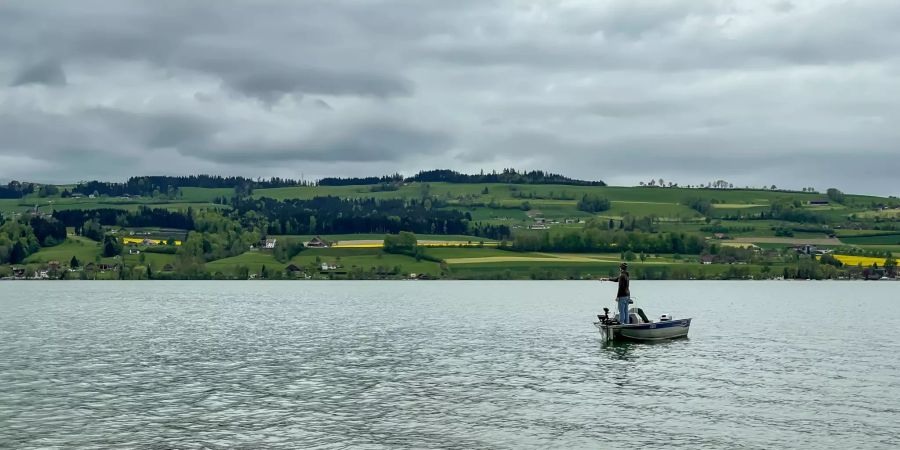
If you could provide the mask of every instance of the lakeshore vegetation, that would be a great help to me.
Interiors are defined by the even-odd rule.
[[[621,261],[628,261],[634,278],[653,279],[846,278],[889,279],[897,276],[895,253],[900,252],[900,201],[896,198],[846,194],[835,188],[817,189],[739,188],[720,180],[696,187],[655,180],[632,187],[608,186],[601,181],[578,180],[542,171],[523,172],[508,170],[470,175],[446,170],[425,171],[410,177],[393,175],[358,178],[327,178],[314,182],[276,178],[266,180],[202,175],[186,177],[134,177],[122,183],[92,181],[60,186],[14,181],[0,187],[0,278],[95,279],[400,279],[585,279],[614,275]]]

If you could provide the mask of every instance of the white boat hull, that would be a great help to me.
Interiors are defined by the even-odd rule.
[[[595,324],[604,336],[606,340],[627,340],[650,341],[673,339],[685,337],[688,335],[691,318],[649,323],[618,325],[610,325],[597,322]]]

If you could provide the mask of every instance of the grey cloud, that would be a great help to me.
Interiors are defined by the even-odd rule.
[[[229,142],[215,142],[211,139],[178,147],[182,155],[217,162],[237,163],[263,167],[293,162],[303,163],[314,162],[398,162],[410,157],[435,154],[446,150],[453,140],[441,132],[401,124],[380,121],[352,124],[343,124],[338,127],[323,126],[310,131],[307,135],[297,135],[271,139],[263,136],[250,142],[243,141]],[[252,151],[247,150],[252,146]]]
[[[277,100],[280,96],[294,92],[331,95],[348,95],[382,97],[407,96],[412,94],[412,83],[401,78],[388,75],[368,72],[337,71],[311,67],[294,66],[281,64],[259,64],[237,65],[226,70],[231,64],[222,65],[210,64],[202,66],[208,71],[219,74],[232,88],[247,95],[267,100]]]
[[[453,140],[442,132],[403,125],[395,123],[374,122],[347,129],[331,130],[313,138],[308,145],[312,155],[318,155],[318,160],[349,161],[399,161],[406,157],[413,156],[430,155],[447,150]]]
[[[663,101],[653,100],[615,100],[613,101],[604,101],[594,102],[588,105],[585,110],[595,115],[610,117],[630,117],[656,115],[676,110],[677,106]]]
[[[431,166],[471,169],[517,166],[627,183],[655,176],[700,182],[725,174],[737,183],[816,185],[840,178],[875,193],[898,194],[894,177],[882,168],[896,163],[900,104],[891,98],[900,73],[900,11],[893,0],[806,0],[750,2],[687,0],[576,2],[461,1],[456,2],[313,0],[300,3],[276,0],[222,2],[211,0],[160,3],[141,0],[59,2],[15,0],[0,2],[0,161],[27,165],[35,177],[81,178],[85,173],[109,179],[153,170],[186,173],[199,170],[252,176],[339,175],[367,175],[374,171],[414,172]],[[23,89],[18,86],[31,83],[50,85],[53,89]],[[3,167],[0,178],[16,172]]]
[[[66,77],[62,67],[58,61],[46,60],[30,66],[23,69],[11,84],[11,86],[19,86],[31,84],[39,84],[51,86],[66,85]]]

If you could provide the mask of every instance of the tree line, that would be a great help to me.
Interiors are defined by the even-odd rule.
[[[397,174],[378,177],[373,176],[367,177],[348,177],[344,178],[338,177],[326,177],[319,180],[317,184],[320,186],[336,186],[359,185],[389,184],[402,182],[404,179],[403,175]]]
[[[0,198],[5,199],[14,199],[21,198],[26,195],[33,193],[35,190],[34,184],[30,183],[23,183],[15,180],[10,182],[4,186],[0,185]]]
[[[66,229],[62,223],[52,218],[34,215],[35,216],[26,215],[22,217],[3,221],[0,225],[0,264],[18,264],[22,262],[30,255],[36,252],[42,247],[52,246],[63,242],[66,238]]]
[[[472,223],[471,215],[458,210],[437,208],[432,204],[432,200],[405,199],[342,198],[329,196],[308,199],[295,199],[277,200],[269,198],[232,198],[232,206],[239,217],[261,217],[267,219],[266,230],[267,234],[328,234],[383,233],[397,234],[402,231],[427,234],[462,234],[477,233],[492,238],[501,238],[510,236],[509,226]]]
[[[137,210],[131,211],[111,208],[58,210],[53,212],[53,217],[65,226],[76,228],[76,231],[92,220],[96,220],[102,226],[148,227],[171,228],[189,230],[194,230],[193,210],[189,207],[186,211],[171,210],[141,206]]]
[[[559,233],[517,233],[511,244],[511,249],[519,251],[577,252],[598,252],[607,253],[611,252],[660,253],[689,254],[698,255],[705,251],[711,250],[702,237],[683,233],[650,233],[641,231],[623,232],[594,227],[586,227],[582,229],[572,229]]]
[[[153,196],[154,192],[158,194],[164,194],[176,189],[187,187],[208,188],[232,188],[243,187],[247,189],[287,187],[302,185],[300,181],[285,178],[275,177],[267,179],[254,179],[237,176],[226,177],[211,175],[192,175],[188,176],[144,176],[132,177],[123,183],[94,181],[80,182],[72,189],[72,193],[87,195],[95,194],[111,196],[134,195]]]
[[[552,184],[586,186],[607,186],[603,181],[592,181],[580,180],[540,170],[526,171],[519,172],[515,169],[509,168],[499,172],[493,171],[489,173],[471,174],[464,174],[456,171],[445,169],[422,171],[413,176],[406,179],[406,181],[427,182],[472,183],[498,183],[521,184]]]

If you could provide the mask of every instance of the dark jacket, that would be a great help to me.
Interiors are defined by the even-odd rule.
[[[618,290],[617,297],[630,297],[629,280],[629,275],[627,271],[623,270],[618,277],[610,279],[610,281],[618,281]]]

